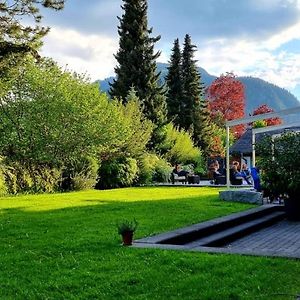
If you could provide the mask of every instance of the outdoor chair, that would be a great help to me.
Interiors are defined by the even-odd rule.
[[[239,176],[236,174],[235,173],[231,168],[230,170],[230,181],[232,185],[242,185],[243,183],[243,177]]]
[[[226,176],[220,174],[216,172],[213,172],[213,178],[214,184],[219,185],[225,185],[226,183]]]
[[[177,182],[181,182],[186,184],[188,181],[188,180],[187,176],[180,176],[177,174],[172,172],[171,175],[171,180],[174,185],[176,181]]]

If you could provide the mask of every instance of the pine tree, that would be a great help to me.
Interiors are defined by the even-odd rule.
[[[147,12],[147,0],[123,0],[124,4],[122,7],[124,13],[120,19],[120,25],[118,31],[120,37],[119,44],[119,49],[115,57],[118,63],[117,67],[115,68],[116,78],[111,85],[110,94],[113,97],[120,98],[126,104],[126,97],[131,87],[135,89],[138,97],[141,102],[145,116],[159,126],[165,122],[166,118],[166,109],[165,92],[159,84],[159,73],[156,72],[156,60],[159,56],[160,52],[154,53],[154,45],[161,37],[150,37],[153,28],[148,29]]]
[[[180,112],[180,106],[182,99],[183,93],[182,88],[181,65],[181,54],[179,42],[178,38],[174,41],[174,45],[172,49],[172,53],[169,62],[168,73],[166,77],[166,84],[168,89],[167,96],[167,103],[168,117],[169,121],[173,121],[174,124],[178,126],[180,125],[180,118],[179,120]]]
[[[192,132],[192,135],[195,142],[201,148],[205,154],[208,154],[211,143],[212,136],[210,122],[210,116],[208,108],[208,104],[205,99],[204,85],[201,81],[201,76],[197,69],[196,62],[194,59],[194,53],[196,50],[196,46],[191,44],[191,37],[187,34],[184,41],[184,46],[182,56],[182,77],[183,95],[180,112],[180,127]]]
[[[181,101],[180,118],[181,122],[180,127],[184,128],[185,130],[189,130],[193,124],[193,114],[195,106],[200,103],[200,98],[202,95],[202,89],[203,87],[200,82],[200,75],[197,70],[196,61],[193,59],[196,46],[191,44],[191,38],[188,34],[185,36],[182,57],[182,76],[183,96],[182,103]]]
[[[32,52],[36,53],[37,49],[42,45],[41,38],[45,36],[49,31],[49,27],[41,26],[42,16],[40,13],[41,7],[57,10],[63,9],[65,0],[43,0],[39,1],[35,0],[13,0],[9,1],[1,1],[0,6],[0,56],[1,60],[8,55],[16,53],[19,54],[23,54],[27,52]],[[27,21],[31,18],[31,22],[27,22],[32,25],[26,25],[24,15]]]
[[[201,148],[205,156],[209,156],[212,152],[212,148],[215,147],[214,142],[215,136],[212,131],[212,124],[210,118],[210,113],[207,101],[203,97],[200,101],[199,105],[196,105],[193,116],[193,138],[197,146]]]

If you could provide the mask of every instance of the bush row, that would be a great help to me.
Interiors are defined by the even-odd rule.
[[[8,193],[12,194],[25,193],[34,193],[79,190],[92,188],[105,189],[131,186],[137,184],[149,184],[153,182],[164,182],[168,181],[172,167],[165,159],[161,158],[154,154],[145,154],[138,160],[121,156],[104,162],[100,166],[95,159],[85,159],[67,168],[61,169],[51,168],[50,166],[42,165],[35,166],[27,164],[22,164],[18,162],[12,162],[9,164],[2,163],[0,169],[0,195]]]

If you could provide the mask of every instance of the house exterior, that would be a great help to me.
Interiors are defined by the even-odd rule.
[[[234,160],[238,160],[241,162],[243,159],[247,163],[249,167],[252,167],[252,128],[248,128],[242,136],[230,147],[229,151],[231,156]],[[282,129],[271,131],[269,132],[256,134],[256,143],[258,143],[265,136],[267,136],[281,134],[288,131],[300,131],[300,126],[295,126],[286,129]]]

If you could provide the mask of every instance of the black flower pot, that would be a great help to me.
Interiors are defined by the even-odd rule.
[[[299,196],[295,195],[293,195],[286,199],[284,200],[285,208],[286,215],[288,220],[295,221],[300,221],[300,198],[299,200],[300,194]]]

